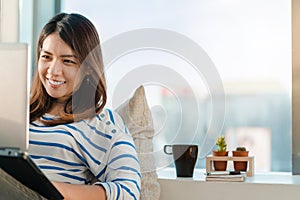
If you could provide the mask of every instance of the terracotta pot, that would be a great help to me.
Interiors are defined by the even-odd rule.
[[[235,171],[247,171],[247,169],[248,161],[234,161],[234,167]],[[232,156],[235,157],[247,157],[249,152],[250,151],[232,151]]]
[[[226,171],[227,167],[227,161],[213,161],[214,169],[216,171]],[[213,152],[213,156],[228,156],[228,151],[223,152],[219,152],[214,150]]]

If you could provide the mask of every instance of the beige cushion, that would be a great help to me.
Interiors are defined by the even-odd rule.
[[[142,177],[141,190],[141,200],[158,200],[160,195],[160,186],[158,182],[157,177],[154,157],[153,154],[153,142],[154,130],[152,117],[151,112],[148,106],[145,94],[144,87],[140,86],[141,87],[137,88],[132,97],[119,106],[115,111],[122,117],[129,131],[133,137],[137,150],[141,166]]]

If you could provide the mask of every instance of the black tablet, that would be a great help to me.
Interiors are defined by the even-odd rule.
[[[28,155],[28,154],[17,149],[4,148],[0,148],[0,167],[5,171],[27,187],[37,192],[44,197],[51,200],[55,200],[64,199],[60,192],[58,191],[50,181],[37,166]]]

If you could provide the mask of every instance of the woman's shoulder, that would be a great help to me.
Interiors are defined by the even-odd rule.
[[[100,121],[107,121],[105,122],[109,121],[113,123],[114,124],[116,123],[116,119],[119,117],[117,113],[111,109],[109,108],[104,108],[96,117],[100,119],[102,120]]]
[[[112,134],[123,133],[128,134],[128,131],[126,127],[124,122],[118,113],[109,108],[104,108],[102,111],[90,120],[89,119],[88,123],[101,129],[105,132],[114,133]]]
[[[101,134],[105,135],[110,138],[116,137],[118,135],[130,135],[127,128],[126,127],[124,122],[118,113],[109,108],[104,108],[100,113],[91,118],[82,120],[75,122],[67,124],[62,124],[54,126],[47,126],[42,123],[38,120],[31,123],[30,122],[30,127],[36,129],[43,129],[41,130],[46,131],[49,129],[54,130],[63,129],[67,129],[69,130],[71,128],[75,130],[83,132],[89,136],[94,133]],[[46,115],[42,116],[42,120],[50,120],[54,118],[54,116],[48,114],[44,114]],[[93,131],[88,131],[91,130]]]
[[[113,110],[109,108],[104,108],[101,112],[92,118],[92,120],[95,120],[101,123],[103,123],[107,125],[110,124],[117,125],[119,123],[125,124],[124,123],[122,119],[118,113]]]

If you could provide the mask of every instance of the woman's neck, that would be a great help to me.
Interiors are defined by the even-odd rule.
[[[49,112],[48,113],[54,116],[59,116],[59,114],[63,112],[65,106],[65,102],[59,102],[57,101],[53,103],[51,108]]]

